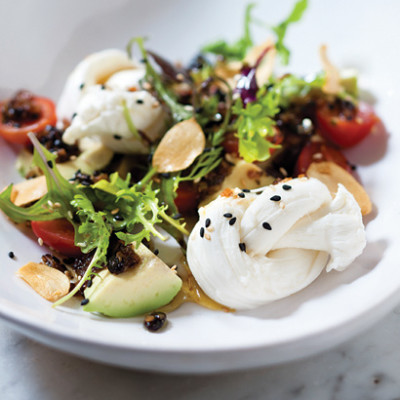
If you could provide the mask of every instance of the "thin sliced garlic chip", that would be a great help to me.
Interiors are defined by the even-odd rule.
[[[42,198],[47,192],[47,188],[46,179],[44,175],[12,185],[13,186],[11,195],[11,199],[15,205],[20,206],[24,206],[29,204]]]
[[[205,147],[205,136],[201,127],[194,118],[192,118],[176,124],[165,134],[158,146],[154,154],[152,163],[154,168],[160,173],[175,172],[188,168],[203,151]]]
[[[30,285],[38,294],[47,300],[53,302],[58,300],[68,294],[70,287],[70,282],[67,276],[62,272],[46,265],[33,262],[29,262],[18,270],[17,275]]]
[[[326,161],[328,162],[316,162],[311,164],[307,170],[306,175],[317,179],[324,183],[328,188],[333,196],[338,190],[338,184],[341,183],[353,196],[357,202],[361,210],[362,215],[368,215],[372,210],[372,204],[370,199],[364,188],[360,184],[349,172],[332,162]]]
[[[327,46],[323,44],[320,48],[320,57],[322,65],[326,75],[325,77],[325,81],[324,85],[322,89],[324,93],[331,94],[336,94],[341,93],[343,89],[341,85],[341,79],[339,70],[334,66],[328,58],[327,53]]]

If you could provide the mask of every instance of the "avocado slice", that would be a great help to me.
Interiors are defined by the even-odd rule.
[[[341,73],[340,82],[341,86],[345,89],[346,92],[353,96],[357,97],[358,95],[358,82],[357,71],[353,69],[348,69],[346,70],[342,70]]]
[[[142,243],[135,251],[141,258],[140,263],[127,271],[117,275],[111,274],[108,269],[102,270],[93,280],[92,286],[84,290],[85,298],[90,301],[83,307],[83,311],[98,312],[107,316],[121,318],[137,316],[156,309],[167,304],[174,298],[181,288],[182,282],[175,272],[168,267],[161,259],[156,256],[146,247]]]
[[[69,179],[74,176],[75,172],[79,170],[84,173],[91,175],[97,170],[101,170],[110,163],[114,153],[101,143],[94,143],[92,146],[86,149],[75,159],[62,163],[58,163],[57,167],[64,178]],[[33,154],[24,148],[18,155],[16,163],[16,168],[21,176],[25,177],[33,168]]]

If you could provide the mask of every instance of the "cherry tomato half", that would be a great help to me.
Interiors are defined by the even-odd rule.
[[[294,173],[296,176],[300,174],[305,174],[310,164],[314,162],[329,161],[333,162],[349,172],[352,171],[351,167],[348,162],[344,155],[338,150],[333,147],[328,145],[324,143],[316,142],[308,142],[303,148],[298,158],[295,166]]]
[[[81,249],[74,244],[74,229],[72,224],[67,219],[54,219],[56,220],[44,221],[32,221],[31,223],[32,229],[36,236],[42,239],[44,244],[67,256],[78,256],[82,254]]]
[[[177,208],[180,213],[186,214],[191,212],[198,209],[197,208],[199,200],[199,195],[195,188],[191,182],[181,182],[177,190],[177,196],[174,201]]]
[[[27,135],[30,132],[38,133],[44,130],[47,125],[55,125],[57,120],[56,115],[56,111],[54,103],[49,99],[42,97],[33,96],[32,102],[40,111],[40,118],[25,123],[17,124],[10,122],[4,122],[3,113],[4,110],[7,105],[7,101],[0,102],[0,135],[6,140],[11,143],[26,145],[30,143],[29,139]]]
[[[360,103],[358,107],[354,109],[352,114],[339,112],[336,109],[330,110],[328,103],[319,108],[316,113],[318,126],[320,129],[322,136],[332,143],[343,148],[351,147],[362,141],[371,131],[373,127],[379,120],[371,107],[364,103]]]

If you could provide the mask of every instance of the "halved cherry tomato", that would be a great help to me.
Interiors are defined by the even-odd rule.
[[[328,103],[319,108],[316,113],[318,126],[320,129],[322,136],[334,144],[343,148],[351,147],[362,141],[371,131],[373,127],[379,120],[371,107],[365,103],[361,103],[350,113],[343,113],[334,108],[330,109]]]
[[[294,175],[305,174],[307,170],[311,163],[316,162],[326,161],[330,161],[335,163],[349,172],[353,171],[352,170],[348,162],[344,155],[338,150],[331,146],[327,144],[319,142],[308,142],[303,148],[297,160],[294,171]]]
[[[189,213],[192,211],[197,210],[199,199],[199,195],[195,188],[191,182],[181,182],[177,190],[177,196],[174,201],[177,207],[179,212],[185,214]]]
[[[81,249],[74,244],[74,229],[72,224],[67,219],[54,219],[56,220],[44,221],[32,221],[31,223],[32,229],[36,236],[42,239],[44,244],[67,256],[78,256],[82,254]]]
[[[56,111],[54,103],[50,100],[43,97],[33,96],[32,102],[40,111],[40,115],[37,119],[30,121],[19,123],[14,123],[11,121],[5,123],[3,116],[3,112],[8,102],[6,101],[0,102],[0,135],[6,140],[11,143],[15,143],[24,145],[28,145],[30,142],[27,135],[30,132],[38,133],[44,130],[47,125],[55,125],[57,120],[56,115]]]

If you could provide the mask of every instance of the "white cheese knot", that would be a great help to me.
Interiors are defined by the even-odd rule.
[[[63,136],[63,141],[68,144],[77,143],[82,151],[81,141],[88,137],[92,138],[101,143],[109,150],[119,153],[132,154],[148,152],[150,144],[160,137],[165,130],[166,114],[157,99],[147,91],[141,89],[140,81],[145,77],[145,69],[144,65],[129,59],[126,53],[115,49],[109,49],[90,55],[80,62],[68,78],[57,107],[57,113],[59,120],[71,120],[71,124],[67,128]],[[140,137],[136,134],[136,130],[140,133]],[[134,133],[130,124],[134,126]]]
[[[104,90],[99,86],[94,86],[87,90],[77,107],[77,113],[71,124],[66,130],[63,136],[64,143],[72,144],[88,137],[96,137],[107,147],[115,152],[128,154],[147,153],[150,143],[156,140],[165,127],[165,116],[161,106],[151,94],[145,91],[137,91],[133,92],[123,91]],[[131,131],[124,113],[124,104],[129,113],[129,117],[136,128],[145,137],[137,137]]]
[[[321,272],[325,266],[328,272],[333,269],[343,270],[361,253],[366,243],[364,228],[360,209],[353,196],[340,184],[335,199],[332,198],[327,187],[321,182],[315,179],[300,178],[259,189],[261,194],[245,193],[236,188],[230,195],[222,196],[199,210],[200,220],[193,229],[188,242],[188,264],[198,283],[208,296],[220,303],[235,309],[250,309],[290,295],[309,285]]]

